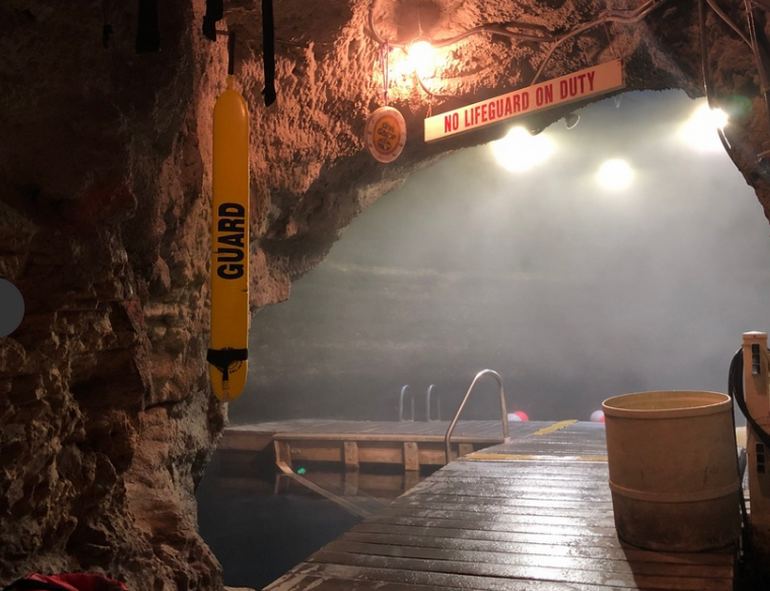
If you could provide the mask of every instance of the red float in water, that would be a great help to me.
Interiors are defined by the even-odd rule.
[[[526,422],[530,420],[527,413],[523,411],[515,411],[508,414],[509,421],[514,422]]]
[[[595,410],[591,415],[590,420],[593,422],[597,422],[604,423],[605,421],[605,416],[602,410]]]

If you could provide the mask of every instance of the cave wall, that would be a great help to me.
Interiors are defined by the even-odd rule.
[[[7,0],[0,8],[0,270],[24,293],[27,314],[17,332],[0,340],[0,584],[31,570],[103,569],[128,581],[134,589],[219,589],[222,581],[218,563],[196,532],[194,489],[225,420],[225,409],[210,395],[205,369],[212,106],[224,83],[225,47],[202,39],[203,0],[169,0],[160,4],[161,52],[135,53],[137,4],[92,0],[62,5],[51,0]],[[252,308],[287,299],[291,281],[318,263],[346,224],[361,210],[440,153],[499,137],[503,126],[428,146],[420,141],[423,117],[529,83],[549,46],[485,34],[475,35],[458,44],[438,90],[451,97],[429,99],[413,84],[391,88],[390,100],[406,117],[410,139],[400,160],[385,167],[366,154],[362,138],[367,114],[381,104],[380,49],[369,29],[370,12],[378,34],[398,42],[413,38],[417,16],[424,34],[441,39],[482,23],[522,21],[558,34],[593,18],[608,6],[605,2],[560,0],[545,2],[362,0],[276,0],[277,103],[267,110],[262,103],[260,14],[255,1],[226,1],[227,23],[240,34],[238,78],[252,111]],[[693,96],[702,93],[696,2],[664,2],[641,23],[596,27],[557,50],[544,72],[545,79],[616,57],[624,58],[628,89],[683,88]],[[712,14],[707,15],[711,69],[717,97],[747,96],[750,105],[728,130],[734,159],[768,212],[770,193],[759,153],[767,149],[768,123],[750,50]],[[555,110],[526,120],[538,130],[565,114]],[[721,4],[743,25],[742,2],[731,0]],[[101,44],[105,22],[114,30],[107,48]]]

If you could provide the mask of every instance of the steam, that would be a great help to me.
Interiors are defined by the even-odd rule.
[[[400,189],[383,197],[348,228],[323,264],[295,284],[291,300],[261,312],[253,321],[249,386],[231,412],[236,421],[318,416],[393,419],[400,384],[411,383],[418,391],[436,382],[446,411],[453,407],[476,371],[489,366],[503,373],[511,405],[537,419],[587,418],[605,397],[625,392],[668,388],[725,390],[729,360],[745,330],[770,328],[770,229],[756,197],[724,153],[698,153],[677,140],[678,125],[690,115],[696,104],[679,92],[626,94],[619,109],[613,99],[585,108],[578,126],[569,131],[560,123],[546,130],[556,150],[548,163],[518,175],[499,167],[488,145],[462,151],[415,175]],[[627,190],[607,192],[593,178],[602,161],[623,157],[634,169],[634,182]],[[493,396],[479,394],[478,416],[495,416]]]

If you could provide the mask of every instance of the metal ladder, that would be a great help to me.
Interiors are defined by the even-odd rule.
[[[484,369],[476,374],[454,416],[446,432],[444,440],[445,445],[446,463],[448,464],[451,459],[451,437],[461,414],[470,396],[479,380],[486,375],[490,375],[497,381],[499,388],[499,392],[501,412],[501,419],[503,439],[504,443],[509,441],[509,430],[503,380],[499,373],[491,369]]]
[[[406,384],[401,387],[399,400],[398,415],[398,421],[400,422],[404,421],[404,401],[406,394],[410,389],[410,385]],[[415,421],[415,397],[412,393],[411,398],[411,419],[408,420]]]
[[[436,417],[432,419],[432,403],[433,395],[436,385],[431,383],[427,389],[425,394],[426,416],[426,421],[439,421],[441,412],[441,399],[439,395],[436,395]],[[408,383],[401,387],[399,399],[398,412],[398,421],[401,422],[405,420],[415,421],[415,395],[411,394],[410,401],[411,419],[404,419],[404,404],[405,398],[411,387]]]

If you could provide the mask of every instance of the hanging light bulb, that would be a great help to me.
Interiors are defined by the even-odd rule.
[[[411,44],[407,50],[407,66],[410,71],[414,72],[421,78],[426,78],[433,75],[437,66],[436,49],[426,40],[422,39],[418,39]]]
[[[690,117],[682,124],[679,130],[680,139],[698,152],[720,152],[724,149],[716,130],[723,130],[729,123],[728,115],[720,108],[711,109],[704,99],[692,113]]]

